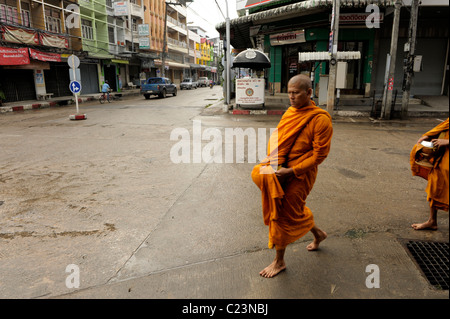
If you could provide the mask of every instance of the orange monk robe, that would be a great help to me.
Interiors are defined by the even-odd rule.
[[[427,178],[428,182],[426,189],[427,199],[430,203],[430,207],[446,211],[448,211],[449,201],[449,146],[445,147],[442,157],[434,161],[433,166],[427,175],[423,175],[419,167],[415,162],[415,155],[422,146],[416,144],[413,148],[410,158],[410,162],[413,175]],[[441,133],[446,134],[441,138],[449,139],[449,119],[446,120],[431,130],[424,134],[432,139],[438,138]]]
[[[269,248],[275,247],[281,249],[305,235],[315,225],[311,210],[305,206],[305,201],[313,186],[316,179],[319,164],[324,161],[330,150],[333,129],[330,115],[312,102],[311,106],[298,109],[291,107],[286,111],[272,135],[269,144],[269,156],[259,164],[255,166],[252,172],[252,179],[262,192],[262,206],[264,223],[269,226]],[[282,186],[274,173],[278,165],[294,169],[294,175],[284,182]],[[278,143],[272,143],[278,138]]]

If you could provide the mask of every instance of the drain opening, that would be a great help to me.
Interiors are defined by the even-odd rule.
[[[438,289],[449,290],[449,247],[448,243],[443,242],[415,241],[409,240],[404,244],[431,285]]]

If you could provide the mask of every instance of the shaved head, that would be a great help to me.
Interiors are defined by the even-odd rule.
[[[307,76],[302,74],[294,76],[290,79],[288,85],[296,86],[297,87],[303,90],[307,91],[308,89],[312,89],[312,84],[311,79]]]
[[[309,77],[301,74],[302,75],[297,75],[291,78],[288,83],[288,92],[290,100],[292,106],[296,108],[300,108],[311,105],[312,83]]]

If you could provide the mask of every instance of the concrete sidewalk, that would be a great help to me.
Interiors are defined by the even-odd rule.
[[[343,236],[330,236],[318,252],[308,252],[305,247],[313,238],[291,244],[286,259],[288,267],[283,273],[271,279],[262,278],[258,274],[262,265],[270,264],[273,255],[265,249],[214,259],[156,272],[143,276],[76,291],[56,298],[123,299],[269,299],[449,299],[448,290],[441,290],[431,287],[408,255],[395,235],[388,233],[382,236],[376,234],[357,232]],[[374,271],[368,269],[368,265],[377,265],[381,279],[379,287],[371,287],[367,282],[369,275]]]
[[[0,113],[15,112],[30,110],[35,110],[44,108],[57,107],[72,105],[76,104],[75,97],[71,96],[58,97],[47,100],[33,100],[12,102],[8,103],[4,103],[0,108]],[[138,96],[140,93],[139,89],[129,89],[119,92],[110,92],[111,95],[125,98],[134,96]],[[98,101],[102,93],[97,93],[93,94],[81,95],[77,98],[79,103],[85,103],[89,102]]]
[[[408,109],[408,117],[449,117],[449,100],[447,96],[418,96],[411,99]],[[266,103],[264,108],[258,106],[254,107],[250,106],[236,106],[235,99],[232,99],[228,108],[228,113],[232,115],[281,115],[288,109],[289,101],[287,94],[277,94],[273,96],[266,94]],[[341,99],[334,112],[334,115],[340,117],[370,117],[373,111],[372,98],[364,98],[349,97]],[[76,104],[73,96],[66,97],[59,97],[44,101],[35,100],[4,103],[0,108],[0,113],[34,110],[44,108],[66,106]],[[139,89],[128,89],[121,92],[113,92],[112,95],[118,95],[124,98],[139,96],[140,92]],[[78,102],[83,103],[97,101],[102,93],[92,94],[79,96]],[[227,106],[221,101],[210,108],[216,113],[226,113]],[[393,111],[393,118],[398,117],[398,113],[401,107],[401,100],[397,99],[397,103]],[[325,106],[320,106],[325,109]]]
[[[449,113],[449,98],[446,96],[417,96],[410,99],[408,110],[408,117],[448,117]],[[265,108],[258,106],[254,107],[250,106],[236,106],[235,100],[231,100],[231,104],[229,113],[235,115],[281,115],[285,112],[289,105],[289,99],[287,94],[277,94],[273,96],[266,93],[265,100]],[[334,111],[334,115],[342,117],[371,117],[373,113],[377,113],[373,103],[373,98],[368,98],[347,96],[342,98],[339,102]],[[399,117],[399,113],[401,109],[401,97],[398,98],[392,113],[392,118]],[[325,109],[327,106],[319,106]],[[317,99],[315,101],[317,105]]]

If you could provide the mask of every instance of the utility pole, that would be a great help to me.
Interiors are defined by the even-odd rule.
[[[418,17],[419,0],[412,0],[411,5],[411,12],[409,30],[409,46],[407,55],[404,67],[405,72],[404,76],[403,93],[402,99],[401,118],[403,119],[407,119],[408,107],[409,102],[410,90],[414,73],[413,67],[414,63],[415,53],[416,38]]]
[[[395,2],[394,17],[393,21],[391,41],[389,70],[387,82],[384,90],[382,107],[381,118],[389,120],[391,116],[392,100],[395,68],[397,51],[398,36],[400,16],[400,13],[402,5],[402,0],[396,0]]]
[[[133,25],[133,21],[131,17],[131,2],[132,1],[128,0],[128,4],[127,2],[128,8],[128,20],[131,37],[131,52],[134,53],[134,34]]]
[[[174,3],[163,2],[165,3],[165,11],[164,28],[163,41],[162,60],[162,68],[161,77],[165,78],[165,68],[166,60],[167,42],[167,21],[168,9],[168,5],[171,4],[175,5],[176,4]],[[179,5],[178,2],[176,5]]]
[[[225,0],[226,4],[226,104],[228,107],[230,103],[231,89],[231,55],[230,42],[231,38],[230,33],[230,21],[228,7],[228,0]]]
[[[336,76],[337,68],[337,50],[339,27],[340,1],[341,0],[333,0],[333,5],[332,20],[330,38],[330,48],[331,57],[329,69],[328,85],[327,106],[327,110],[329,114],[333,117],[333,113],[335,104]]]

